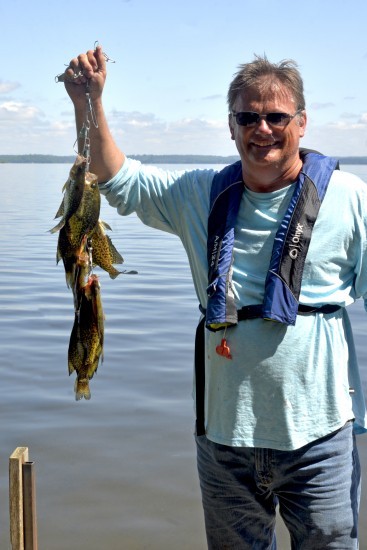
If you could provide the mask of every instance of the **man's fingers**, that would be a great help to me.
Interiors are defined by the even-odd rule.
[[[106,72],[106,56],[104,55],[102,47],[99,44],[94,51],[93,53],[99,70],[103,72]]]
[[[73,59],[70,63],[70,68],[74,69],[74,73],[81,73],[87,78],[91,78],[97,67],[94,57],[88,52],[85,54],[81,54],[76,58]]]
[[[56,77],[56,82],[72,82],[76,84],[84,84],[88,79],[92,79],[95,74],[98,73],[105,76],[106,74],[106,57],[103,52],[102,47],[98,45],[95,50],[89,50],[85,53],[79,55],[71,60],[64,72]]]

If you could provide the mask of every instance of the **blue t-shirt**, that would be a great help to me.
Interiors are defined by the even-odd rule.
[[[334,171],[315,225],[303,273],[300,302],[308,305],[338,304],[344,307],[335,313],[299,316],[294,327],[257,319],[242,322],[226,331],[226,337],[230,345],[232,361],[220,356],[215,351],[224,333],[206,331],[206,433],[208,438],[223,445],[273,448],[283,450],[292,450],[331,433],[354,417],[356,431],[365,431],[367,419],[350,322],[345,308],[362,296],[367,303],[367,185],[357,177],[343,171]],[[127,158],[123,166],[113,179],[101,186],[101,191],[122,216],[135,212],[145,224],[178,235],[187,253],[198,299],[205,308],[207,297],[207,226],[211,184],[216,171],[210,170],[168,171],[143,165]],[[256,193],[244,188],[235,231],[233,283],[237,307],[263,302],[265,277],[269,266],[274,237],[293,193],[294,184],[274,192]]]

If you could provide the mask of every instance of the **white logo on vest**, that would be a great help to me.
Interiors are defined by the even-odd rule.
[[[300,250],[300,243],[299,245],[303,232],[303,225],[302,225],[298,223],[297,226],[295,234],[292,238],[289,252],[289,256],[290,256],[293,261],[297,258],[299,250]]]

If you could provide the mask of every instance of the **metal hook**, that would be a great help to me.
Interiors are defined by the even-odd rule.
[[[83,75],[83,71],[80,70],[79,72],[75,73],[71,76],[70,77],[65,75],[65,72],[59,74],[55,76],[55,81],[56,83],[63,82],[67,81],[72,82]],[[102,52],[106,62],[115,63],[117,62],[115,61],[108,56],[105,52]],[[99,44],[99,42],[97,39],[94,43],[94,51]],[[65,64],[65,67],[69,68],[71,66]]]
[[[117,62],[113,60],[104,52],[102,52],[103,55],[107,63],[108,62],[115,63]],[[99,42],[97,39],[94,44],[94,49],[96,49],[99,44]]]
[[[55,76],[55,81],[56,83],[60,82],[64,82],[67,81],[71,82],[82,76],[83,76],[83,72],[81,69],[79,72],[75,73],[71,76],[67,76],[66,77],[65,72],[61,73],[60,74]],[[71,68],[70,65],[65,65],[66,68]]]

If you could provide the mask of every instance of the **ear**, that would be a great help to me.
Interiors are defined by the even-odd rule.
[[[306,111],[302,111],[299,118],[299,134],[301,138],[305,135],[307,123],[307,116]]]
[[[234,132],[234,128],[233,117],[229,112],[228,119],[228,121],[231,137],[232,140],[235,140]]]

